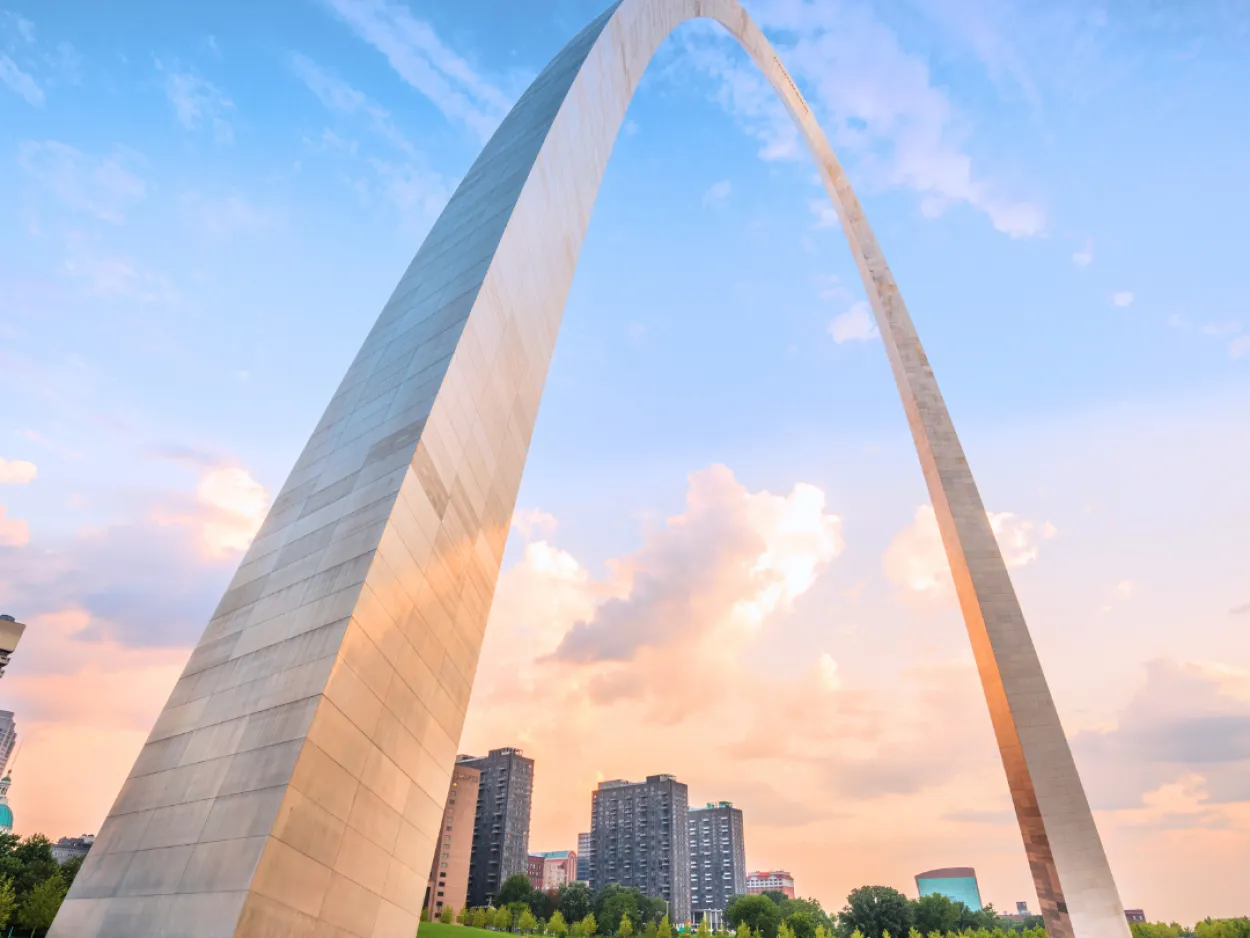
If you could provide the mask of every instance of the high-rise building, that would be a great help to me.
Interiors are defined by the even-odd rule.
[[[760,894],[767,891],[774,891],[781,892],[789,898],[795,898],[794,878],[788,871],[777,871],[755,871],[747,873],[746,882],[746,893],[751,894]]]
[[[446,905],[458,911],[467,904],[469,873],[477,811],[480,771],[459,761],[454,767],[426,891],[425,906],[432,919],[436,919]]]
[[[22,623],[16,621],[12,615],[0,614],[0,677],[4,674],[12,654],[15,650],[26,626]]]
[[[982,906],[975,870],[969,867],[936,869],[916,875],[916,881],[920,897],[934,894],[943,895],[955,901],[961,902],[972,911],[980,911]]]
[[[8,767],[16,746],[17,734],[14,713],[10,711],[0,710],[0,775],[4,774]]]
[[[502,884],[510,875],[527,874],[528,844],[534,765],[534,761],[524,757],[519,748],[507,747],[490,751],[486,757],[457,757],[460,763],[476,769],[481,773],[468,882],[467,902],[472,906],[484,906],[497,895]]]
[[[721,925],[720,918],[732,896],[746,893],[745,855],[742,811],[728,802],[709,803],[703,808],[691,808],[688,813],[689,846],[691,875],[691,901],[694,922],[709,917],[709,929]]]
[[[591,832],[578,833],[578,848],[576,880],[589,883],[590,877],[590,866],[593,843]]]
[[[668,901],[670,919],[674,925],[690,922],[691,917],[687,786],[671,775],[654,775],[639,784],[621,780],[601,782],[592,796],[590,883],[593,890],[614,882]]]

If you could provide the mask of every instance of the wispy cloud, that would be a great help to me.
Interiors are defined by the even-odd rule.
[[[214,198],[192,190],[183,193],[179,200],[182,208],[196,229],[213,237],[228,237],[237,233],[264,227],[271,222],[270,214],[237,194]]]
[[[145,303],[172,303],[179,299],[179,292],[169,279],[125,255],[100,249],[82,237],[70,237],[67,255],[61,266],[61,274],[83,284],[85,294],[101,298],[133,300]]]
[[[1037,202],[1018,198],[985,174],[976,172],[964,145],[961,123],[947,94],[933,83],[927,63],[904,49],[896,35],[864,3],[815,4],[768,0],[751,5],[760,23],[787,38],[778,42],[782,59],[803,86],[838,150],[857,159],[861,175],[872,185],[910,189],[919,195],[921,212],[928,217],[939,217],[950,205],[965,204],[985,214],[995,228],[1013,238],[1039,235],[1046,227],[1045,211]],[[717,82],[715,98],[762,146],[760,156],[766,159],[792,159],[803,155],[791,120],[761,76],[716,32],[709,29],[686,32],[690,62]]]
[[[702,206],[707,207],[722,203],[727,199],[731,191],[731,184],[729,180],[720,180],[707,189],[702,198]]]
[[[195,131],[207,126],[217,143],[229,143],[233,141],[233,127],[223,116],[233,109],[233,103],[222,91],[209,81],[191,72],[165,67],[158,60],[157,69],[165,73],[165,91],[180,124],[188,130]]]
[[[147,189],[145,181],[132,170],[142,157],[132,151],[122,151],[106,157],[91,156],[64,143],[50,140],[41,142],[25,141],[19,145],[18,163],[21,168],[45,187],[67,206],[115,224],[124,223],[126,210],[146,197]]]
[[[12,58],[0,52],[0,82],[27,101],[31,106],[40,107],[45,103],[45,96],[44,92],[32,75],[22,70]]]
[[[385,139],[406,155],[415,156],[416,149],[395,124],[389,111],[369,98],[366,94],[353,87],[332,72],[320,66],[307,56],[299,53],[293,53],[288,56],[288,64],[291,70],[329,110],[349,115],[357,115],[366,118],[372,131]],[[336,141],[338,136],[327,131]]]
[[[392,67],[406,82],[430,100],[448,120],[467,126],[484,140],[492,133],[509,109],[511,98],[481,75],[463,58],[443,43],[429,23],[416,18],[406,6],[386,0],[325,0],[326,4],[359,36],[385,56]]]
[[[1112,294],[1111,299],[1112,304],[1119,308],[1126,308],[1132,304],[1135,298],[1133,292],[1129,291],[1118,291]]]
[[[1079,250],[1073,253],[1072,258],[1074,264],[1079,267],[1083,268],[1088,266],[1092,263],[1094,256],[1092,239],[1087,238],[1083,247]]]

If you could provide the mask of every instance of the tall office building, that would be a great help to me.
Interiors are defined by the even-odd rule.
[[[509,747],[490,751],[486,758],[458,757],[459,763],[476,769],[481,773],[469,872],[467,901],[470,906],[484,906],[497,895],[502,884],[510,875],[527,874],[528,844],[534,765],[533,760],[524,757],[520,749]]]
[[[3,775],[8,767],[16,746],[17,738],[16,726],[13,712],[0,710],[0,775]]]
[[[692,912],[695,923],[708,917],[710,929],[718,927],[730,897],[746,893],[745,855],[742,811],[728,802],[718,802],[689,810],[688,817]]]
[[[578,881],[589,883],[590,879],[590,866],[593,842],[590,832],[578,833],[578,853],[576,877]]]
[[[480,781],[480,774],[478,770],[464,763],[457,763],[454,767],[446,801],[442,823],[428,882],[425,903],[431,919],[435,919],[446,905],[458,911],[466,905],[471,854],[473,846]]]
[[[982,904],[974,868],[943,868],[917,874],[916,879],[919,896],[922,897],[933,894],[943,895],[955,901],[961,902],[972,911],[981,911]]]
[[[602,782],[592,796],[590,883],[594,890],[612,882],[639,889],[646,895],[665,899],[669,905],[669,918],[675,926],[691,920],[688,800],[687,786],[671,775],[654,775],[639,784],[621,780]]]

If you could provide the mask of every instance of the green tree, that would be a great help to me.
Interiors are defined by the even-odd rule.
[[[466,905],[459,910],[455,919],[456,923],[462,926],[468,925],[471,921],[471,909]]]
[[[428,906],[423,906],[419,920],[422,922],[426,922],[430,921],[430,914]]]
[[[788,896],[782,891],[778,890],[765,890],[758,894],[768,897],[772,901],[780,908],[788,901],[790,901]]]
[[[512,914],[506,905],[497,909],[495,915],[495,926],[496,930],[506,932],[511,931],[513,919]]]
[[[653,922],[648,922],[643,932],[643,938],[657,938],[658,932],[658,926]]]
[[[731,898],[726,908],[726,917],[730,923],[736,926],[745,923],[764,938],[776,938],[781,921],[780,909],[767,895],[738,895]]]
[[[506,879],[500,888],[496,902],[497,906],[506,906],[518,901],[526,902],[533,891],[532,885],[528,877],[524,874],[514,874]]]
[[[0,879],[0,930],[5,927],[13,916],[18,904],[12,880],[7,876]]]
[[[696,931],[697,938],[711,938],[711,931],[708,922],[708,918],[705,914],[701,918]]]
[[[598,925],[594,913],[588,913],[579,923],[583,929],[583,934],[588,937],[597,933]]]
[[[832,938],[832,932],[822,924],[817,926],[814,934],[814,938]]]
[[[899,891],[890,886],[860,886],[848,895],[846,904],[838,916],[838,929],[842,938],[853,938],[854,932],[859,931],[862,938],[884,938],[884,933],[887,929],[893,935],[907,935],[911,924],[911,909],[909,900]]]
[[[484,923],[486,928],[493,930],[497,928],[497,923],[499,910],[493,907],[488,906],[484,912]]]
[[[17,923],[30,930],[34,936],[41,930],[49,929],[67,891],[58,870],[42,882],[35,886],[26,896],[18,910]]]
[[[565,918],[558,908],[552,914],[547,924],[546,929],[547,934],[554,936],[554,938],[565,938],[568,934],[569,930]]]
[[[517,922],[518,928],[521,933],[525,935],[533,934],[537,929],[537,919],[527,905],[522,912]]]
[[[634,932],[633,924],[629,916],[628,912],[622,912],[617,931],[618,938],[631,938]]]
[[[617,890],[612,892],[604,899],[598,918],[601,930],[605,928],[611,929],[612,925],[620,922],[623,917],[629,917],[631,921],[631,934],[634,925],[640,917],[637,896],[630,890]]]
[[[68,891],[81,868],[85,858],[84,856],[75,856],[61,864],[60,873]]]
[[[656,938],[672,938],[672,930],[670,920],[668,915],[664,913],[658,924],[657,929]]]
[[[962,931],[961,918],[966,906],[940,894],[929,894],[912,903],[912,917],[914,925],[921,933],[926,935],[934,931],[944,934]]]
[[[533,890],[527,901],[529,908],[537,920],[549,920],[558,907],[559,893],[554,890],[549,891]]]
[[[479,907],[473,909],[469,917],[469,924],[473,927],[482,929],[487,927],[486,917],[486,909]]]
[[[909,932],[908,938],[924,938],[924,936],[917,928],[913,926]]]
[[[795,938],[793,930],[783,921],[778,927],[777,938]]]
[[[559,890],[556,904],[567,923],[578,923],[593,911],[593,896],[588,886],[581,882],[575,882],[562,886]]]
[[[735,934],[735,938],[753,938],[753,932],[751,926],[746,922],[744,921],[738,924]]]
[[[454,908],[449,904],[443,907],[439,915],[439,920],[441,924],[450,925],[455,920],[454,915]]]
[[[781,912],[783,917],[782,921],[789,929],[795,938],[815,938],[817,929],[826,926],[815,913],[801,907],[790,912],[783,908]]]

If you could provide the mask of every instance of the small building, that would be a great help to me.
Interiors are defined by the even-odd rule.
[[[1126,918],[1129,923],[1145,923],[1147,920],[1144,911],[1141,909],[1126,909],[1125,912]]]
[[[749,872],[746,877],[746,893],[751,894],[759,894],[769,891],[781,892],[789,898],[796,898],[793,875],[786,871],[776,870],[778,871],[763,871]]]
[[[527,873],[531,886],[536,890],[540,890],[543,888],[544,856],[536,854],[529,854],[527,857]]]
[[[54,860],[59,864],[63,864],[69,860],[77,857],[82,858],[86,856],[94,843],[95,835],[91,834],[85,834],[79,837],[62,837],[56,843],[51,845],[51,852]]]
[[[531,858],[538,858],[542,863],[541,874],[534,888],[546,891],[557,889],[578,879],[577,872],[580,859],[576,851],[570,850],[558,850],[531,854]]]
[[[973,911],[981,911],[982,905],[975,870],[970,867],[936,869],[916,875],[916,881],[920,898],[929,895],[941,895],[963,904]]]

